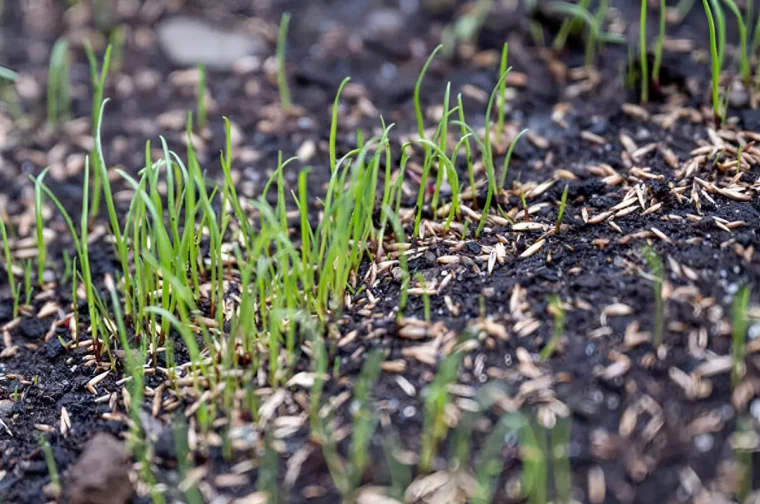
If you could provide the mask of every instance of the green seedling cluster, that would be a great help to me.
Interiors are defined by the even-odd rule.
[[[600,0],[596,14],[590,11],[590,0],[582,0],[577,4],[561,1],[552,1],[547,4],[548,8],[562,14],[568,15],[571,19],[566,19],[563,23],[553,42],[553,49],[557,52],[561,51],[564,47],[570,34],[580,29],[585,24],[587,31],[586,39],[585,62],[586,66],[592,66],[595,61],[597,52],[602,50],[607,43],[613,43],[617,44],[624,43],[624,39],[620,35],[604,32],[603,27],[609,7],[609,0]]]
[[[442,53],[448,60],[454,56],[457,46],[462,43],[470,43],[475,41],[483,26],[493,5],[494,0],[478,0],[474,7],[469,9],[450,24],[445,27],[441,37],[443,48]]]
[[[326,338],[358,292],[360,265],[396,259],[401,270],[398,315],[404,313],[411,278],[406,257],[420,231],[424,214],[445,218],[444,231],[461,221],[461,196],[468,191],[478,203],[472,159],[478,149],[485,165],[485,199],[474,235],[482,233],[491,212],[500,211],[512,150],[525,131],[514,137],[497,180],[491,137],[493,107],[497,107],[496,127],[501,134],[505,117],[503,96],[509,69],[505,44],[498,81],[489,100],[482,137],[467,123],[460,95],[454,104],[447,86],[442,115],[431,137],[426,131],[422,113],[422,80],[435,52],[427,62],[416,85],[414,99],[420,137],[406,142],[397,153],[389,136],[394,125],[381,121],[377,135],[367,138],[357,133],[357,148],[337,156],[338,110],[345,79],[336,94],[329,140],[329,180],[322,199],[309,192],[309,169],[299,172],[297,188],[285,194],[285,171],[294,160],[281,155],[260,196],[252,199],[239,195],[233,179],[231,125],[226,121],[226,144],[221,156],[222,177],[215,182],[207,177],[193,145],[193,114],[188,114],[186,152],[173,152],[162,137],[158,157],[147,142],[144,167],[134,176],[120,170],[113,171],[134,195],[122,205],[115,196],[101,138],[105,108],[104,87],[112,55],[109,47],[99,68],[92,48],[87,48],[94,91],[92,124],[95,146],[85,162],[80,221],[75,223],[47,184],[47,170],[33,177],[38,248],[37,282],[45,281],[45,264],[43,208],[48,201],[59,210],[72,237],[75,255],[67,261],[64,276],[71,280],[74,328],[71,341],[60,338],[66,348],[87,339],[97,362],[104,367],[123,368],[127,383],[125,405],[131,420],[130,444],[139,463],[140,474],[157,503],[164,500],[150,468],[150,435],[141,428],[140,409],[144,398],[145,368],[164,361],[168,388],[190,387],[196,398],[211,390],[219,397],[199,404],[193,414],[200,433],[209,433],[217,420],[230,413],[245,388],[260,375],[273,388],[283,387],[294,374],[298,358],[305,354],[313,361],[315,380],[309,404],[310,427],[323,452],[337,488],[348,498],[356,492],[369,465],[368,450],[379,420],[371,402],[371,391],[379,375],[383,354],[370,352],[354,389],[353,433],[347,453],[332,436],[329,408],[322,402],[322,391],[330,366]],[[443,360],[436,378],[425,393],[425,425],[418,470],[430,471],[450,432],[446,411],[452,398],[448,387],[456,381],[462,354],[456,350]],[[93,276],[89,251],[90,217],[100,210],[102,200],[119,272],[102,283]],[[278,456],[274,440],[267,438],[260,456],[259,487],[276,494]],[[498,451],[479,457],[478,478],[483,503],[492,496],[499,466]],[[422,170],[413,213],[401,212],[409,163],[420,159]],[[508,429],[520,432],[521,442],[545,452],[527,422],[510,417],[500,424],[501,444]],[[0,222],[6,267],[16,306],[20,304],[21,285],[14,282],[12,257],[4,223]],[[543,456],[525,459],[526,488],[540,488]],[[556,300],[554,335],[544,351],[549,355],[564,331],[564,313]],[[23,270],[26,301],[32,299],[33,264],[27,261]],[[394,486],[400,491],[411,478],[408,467],[396,466]],[[456,167],[461,155],[465,155],[470,188],[462,187]],[[258,416],[259,397],[246,391],[245,402],[255,420]],[[187,363],[173,352],[175,341],[181,341],[187,352]],[[470,449],[462,440],[457,457],[464,466]],[[87,313],[82,315],[77,301],[80,290],[84,293]],[[561,224],[568,194],[565,187],[557,223]],[[431,320],[430,298],[423,296],[425,319]],[[197,499],[191,487],[183,490],[189,503]],[[225,442],[221,452],[231,457],[231,447]],[[197,115],[205,114],[199,100]]]

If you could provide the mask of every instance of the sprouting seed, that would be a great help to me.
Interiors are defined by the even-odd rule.
[[[54,496],[58,497],[61,492],[60,478],[59,475],[52,450],[47,440],[40,434],[39,441],[40,447],[44,455],[45,461],[51,480],[51,489]]]
[[[562,220],[565,210],[569,188],[569,184],[566,184],[561,197],[560,207],[559,211],[556,225],[554,230],[555,234],[559,234]]]

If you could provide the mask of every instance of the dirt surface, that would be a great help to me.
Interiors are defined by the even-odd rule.
[[[722,165],[735,158],[737,144],[759,140],[760,111],[734,92],[727,126],[715,129],[709,104],[709,60],[704,13],[698,6],[667,34],[689,45],[667,44],[660,87],[646,106],[638,104],[638,90],[624,88],[628,45],[607,45],[592,69],[584,68],[584,41],[573,37],[558,56],[537,47],[528,20],[535,19],[550,44],[561,22],[542,7],[530,18],[518,2],[496,1],[475,43],[462,45],[450,60],[435,59],[425,79],[422,94],[426,117],[439,115],[447,81],[454,97],[461,92],[469,123],[483,131],[487,99],[498,79],[499,51],[509,41],[507,124],[502,138],[494,138],[495,165],[501,168],[508,144],[523,127],[531,132],[515,145],[503,202],[509,216],[523,227],[493,217],[479,239],[456,222],[450,235],[430,231],[414,242],[408,265],[436,292],[430,296],[431,323],[424,323],[425,296],[412,294],[401,323],[395,319],[401,285],[391,269],[381,271],[368,259],[358,277],[377,277],[343,314],[329,343],[331,377],[322,395],[333,400],[336,427],[351,425],[351,392],[368,350],[381,347],[390,353],[371,398],[382,420],[370,443],[371,470],[364,475],[366,502],[373,502],[370,486],[390,484],[383,441],[397,435],[405,456],[417,457],[424,424],[424,397],[443,358],[464,334],[472,334],[452,392],[453,416],[458,419],[484,389],[497,398],[472,432],[474,459],[502,413],[518,409],[548,425],[570,418],[569,452],[575,501],[600,503],[733,502],[741,482],[735,449],[737,424],[754,434],[760,421],[760,344],[760,198],[760,149],[746,148],[747,170]],[[126,41],[120,68],[109,75],[102,136],[107,164],[134,174],[144,166],[144,142],[150,138],[159,157],[161,134],[172,149],[184,152],[185,111],[195,109],[197,70],[177,67],[160,48],[156,27],[181,13],[254,38],[255,53],[226,69],[208,68],[209,126],[195,138],[201,164],[211,180],[219,176],[225,116],[233,122],[234,176],[242,196],[256,197],[277,165],[278,151],[302,158],[286,168],[286,191],[295,190],[299,169],[311,165],[310,190],[320,193],[329,179],[327,142],[334,94],[345,75],[353,78],[340,103],[339,156],[357,147],[356,129],[376,133],[380,115],[393,124],[392,141],[399,144],[417,128],[412,97],[419,71],[447,25],[473,7],[450,1],[438,12],[426,2],[332,1],[217,1],[113,1],[109,24],[123,26]],[[74,253],[64,222],[50,206],[48,255],[56,281],[35,290],[32,303],[14,321],[6,276],[0,276],[0,498],[3,503],[42,503],[50,478],[38,437],[48,438],[65,492],[59,502],[88,502],[72,495],[86,442],[101,431],[125,438],[129,424],[123,402],[121,369],[110,373],[90,391],[86,385],[102,371],[87,350],[62,347],[70,339],[71,287],[61,281],[64,251]],[[0,30],[0,64],[20,72],[16,87],[24,116],[14,117],[10,105],[0,109],[0,217],[10,222],[16,257],[34,255],[33,176],[49,165],[52,188],[78,223],[84,158],[90,146],[91,89],[82,40],[89,39],[101,55],[106,41],[84,2],[66,9],[66,2],[6,0]],[[229,422],[225,414],[187,460],[178,460],[176,440],[194,429],[189,399],[169,412],[170,394],[158,374],[146,377],[146,385],[160,396],[146,398],[142,423],[152,441],[151,469],[167,502],[193,501],[179,489],[196,488],[203,502],[258,502],[265,434],[274,432],[283,501],[331,503],[341,501],[306,417],[309,387],[296,383],[275,392],[252,375],[247,388],[274,411],[268,421],[241,414]],[[52,45],[62,35],[71,41],[72,120],[55,132],[45,124],[47,62]],[[746,372],[739,386],[731,388],[732,298],[744,284],[751,289]],[[286,57],[295,107],[285,114],[280,107],[272,58],[281,13],[293,13]],[[653,346],[655,304],[652,277],[641,250],[648,242],[663,261],[666,322],[663,347]],[[505,464],[493,502],[519,502],[520,457],[517,436],[511,433],[499,455]],[[97,286],[118,269],[103,214],[91,222],[93,273]],[[637,49],[638,5],[614,0],[609,19]],[[567,318],[561,342],[546,364],[537,361],[555,326],[549,304],[552,293],[560,298]],[[451,435],[433,462],[433,476],[449,471],[455,441]],[[132,502],[152,501],[137,464],[129,470],[136,487]],[[486,199],[483,183],[466,203],[479,216]],[[569,193],[560,234],[552,233],[564,187]],[[465,502],[467,482],[445,492],[450,502]],[[403,207],[413,208],[417,188],[411,176]],[[412,502],[443,502],[433,489]],[[299,357],[294,373],[312,371],[308,358]],[[223,438],[234,439],[232,456],[223,455]],[[526,220],[519,197],[524,191],[531,215]],[[456,170],[467,180],[465,158],[461,155]],[[655,33],[656,11],[650,11],[650,35]],[[338,443],[341,454],[348,453],[348,439]],[[428,206],[423,217],[435,221]]]

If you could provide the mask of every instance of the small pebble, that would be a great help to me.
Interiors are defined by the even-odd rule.
[[[697,450],[702,453],[705,453],[710,451],[714,445],[714,436],[711,434],[701,434],[694,437],[694,444]]]
[[[755,399],[751,402],[750,407],[750,412],[752,416],[755,420],[760,421],[760,399]]]

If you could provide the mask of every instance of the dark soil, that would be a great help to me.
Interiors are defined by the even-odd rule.
[[[560,83],[535,46],[525,10],[506,0],[494,7],[477,39],[449,61],[435,60],[422,89],[426,111],[442,102],[445,83],[451,81],[453,96],[462,92],[469,122],[482,128],[487,98],[497,81],[500,44],[508,39],[510,63],[526,82],[509,84],[515,95],[508,103],[508,132],[529,128],[534,136],[517,143],[506,187],[533,186],[554,178],[556,184],[527,203],[541,206],[530,218],[547,229],[522,233],[496,223],[477,239],[447,240],[429,236],[415,242],[409,266],[431,283],[452,275],[444,291],[430,298],[433,319],[444,330],[415,342],[402,336],[395,318],[401,284],[387,271],[371,288],[374,318],[361,314],[361,303],[370,303],[366,293],[359,295],[338,326],[342,338],[357,330],[355,339],[331,343],[330,356],[339,363],[322,396],[331,399],[352,388],[368,349],[388,348],[388,361],[405,361],[403,372],[383,372],[371,398],[386,422],[374,435],[366,485],[390,483],[382,442],[394,431],[406,451],[419,453],[425,392],[451,339],[472,332],[476,337],[457,374],[464,391],[455,403],[488,385],[501,385],[504,400],[472,434],[476,453],[510,400],[528,415],[542,417],[561,405],[570,411],[573,499],[590,503],[589,482],[601,467],[606,503],[729,502],[736,493],[738,470],[730,441],[741,416],[757,430],[760,382],[756,340],[749,341],[744,398],[732,392],[729,370],[705,378],[713,389],[695,398],[676,379],[678,373],[695,380],[701,365],[731,353],[731,302],[740,285],[751,288],[750,316],[757,317],[760,298],[760,169],[753,164],[741,179],[751,200],[738,201],[678,176],[699,147],[713,145],[709,113],[709,58],[697,63],[707,43],[705,15],[698,5],[678,26],[668,26],[668,37],[691,40],[693,51],[664,53],[661,94],[655,91],[645,117],[624,104],[637,103],[638,91],[624,89],[627,46],[609,45],[598,59],[594,76],[571,75]],[[445,26],[467,9],[458,4],[437,13],[404,11],[404,3],[369,0],[170,2],[115,1],[111,22],[127,27],[122,69],[110,76],[102,138],[109,165],[135,173],[144,166],[144,142],[165,136],[171,148],[184,152],[184,112],[195,108],[195,86],[180,83],[179,71],[158,48],[153,29],[160,20],[180,13],[264,33],[267,51],[254,72],[210,70],[207,81],[214,104],[198,155],[210,179],[220,175],[219,153],[224,147],[223,117],[229,117],[240,132],[233,163],[243,196],[257,196],[275,167],[279,150],[289,157],[309,142],[317,148],[312,159],[287,167],[287,190],[293,189],[301,167],[311,165],[310,190],[317,194],[329,179],[327,143],[333,96],[345,75],[358,85],[342,99],[338,152],[344,154],[356,146],[356,130],[374,131],[380,122],[367,111],[367,102],[395,126],[394,143],[417,128],[412,97],[417,76]],[[38,440],[46,431],[66,492],[66,473],[95,432],[126,435],[119,372],[108,375],[93,394],[85,387],[96,373],[84,350],[65,350],[57,338],[70,339],[68,324],[58,323],[71,309],[70,285],[35,290],[36,297],[19,322],[4,328],[16,350],[0,361],[0,416],[10,431],[0,428],[0,502],[17,504],[48,502],[43,489],[51,481]],[[64,12],[66,2],[6,0],[0,31],[0,64],[17,70],[24,117],[12,122],[8,107],[0,109],[0,217],[10,217],[16,238],[33,236],[33,186],[28,179],[50,164],[54,190],[74,219],[78,218],[89,124],[82,118],[53,133],[45,124],[45,88],[49,50],[60,35],[71,39],[73,117],[90,117],[89,71],[80,40],[103,40],[89,17]],[[231,502],[257,490],[256,445],[224,457],[219,442],[196,452],[190,462],[201,470],[198,488],[205,502]],[[305,425],[279,442],[279,477],[282,481],[296,453],[305,457],[293,485],[282,492],[285,502],[339,502],[320,448]],[[182,500],[174,435],[191,403],[153,418],[149,399],[144,408],[146,429],[154,439],[154,472],[169,502]],[[277,88],[264,61],[274,54],[273,35],[283,11],[293,13],[288,48],[289,76],[297,113],[285,117],[279,109]],[[654,295],[642,249],[648,242],[662,259],[665,270],[666,326],[663,346],[658,353],[649,337],[654,330]],[[567,313],[566,330],[557,350],[547,364],[532,362],[551,337],[554,322],[547,308],[552,294],[559,296]],[[505,465],[494,502],[516,502],[510,492],[521,471],[515,437],[501,450]],[[64,222],[53,211],[48,227],[55,232],[47,252],[58,277],[64,272],[62,253],[73,251]],[[110,246],[101,238],[90,247],[96,284],[118,268]],[[734,135],[757,130],[760,112],[740,102],[724,131]],[[636,2],[612,1],[631,47],[637,48],[638,12]],[[541,250],[530,257],[519,257],[556,223],[558,202],[566,184],[570,189],[561,234],[548,236]],[[635,196],[638,184],[644,192],[639,210],[597,223],[588,220]],[[289,387],[275,417],[304,415],[302,387]],[[554,63],[580,69],[584,62],[584,41],[572,38]],[[263,438],[263,427],[242,417],[218,436]],[[732,175],[703,162],[692,175],[723,189]],[[0,326],[11,322],[12,309],[6,275],[0,275]],[[560,22],[541,6],[535,16],[550,44]],[[423,319],[423,296],[411,296],[404,317]],[[522,396],[521,388],[540,378],[529,371],[540,368],[549,382],[533,393]],[[450,446],[445,445],[433,465],[436,471],[448,470]],[[657,144],[634,159],[621,137],[631,138],[638,148]],[[350,399],[338,408],[338,425],[350,424]],[[69,413],[72,428],[65,438],[60,431],[62,407]],[[488,254],[503,243],[503,254],[488,273]],[[49,300],[61,308],[46,318],[36,316]],[[495,165],[501,168],[507,141],[497,141]],[[106,234],[105,213],[90,229]],[[133,502],[151,501],[140,485]],[[519,208],[519,192],[511,195],[507,208]],[[295,372],[312,370],[302,355]],[[758,319],[750,321],[750,337],[758,337]],[[604,166],[622,178],[609,184]],[[145,384],[156,389],[162,380],[150,376]],[[444,264],[439,257],[459,256],[457,263]],[[656,11],[650,11],[651,34],[655,31]],[[433,352],[432,365],[418,355]],[[164,115],[179,110],[181,122]],[[695,209],[693,191],[702,205]]]

